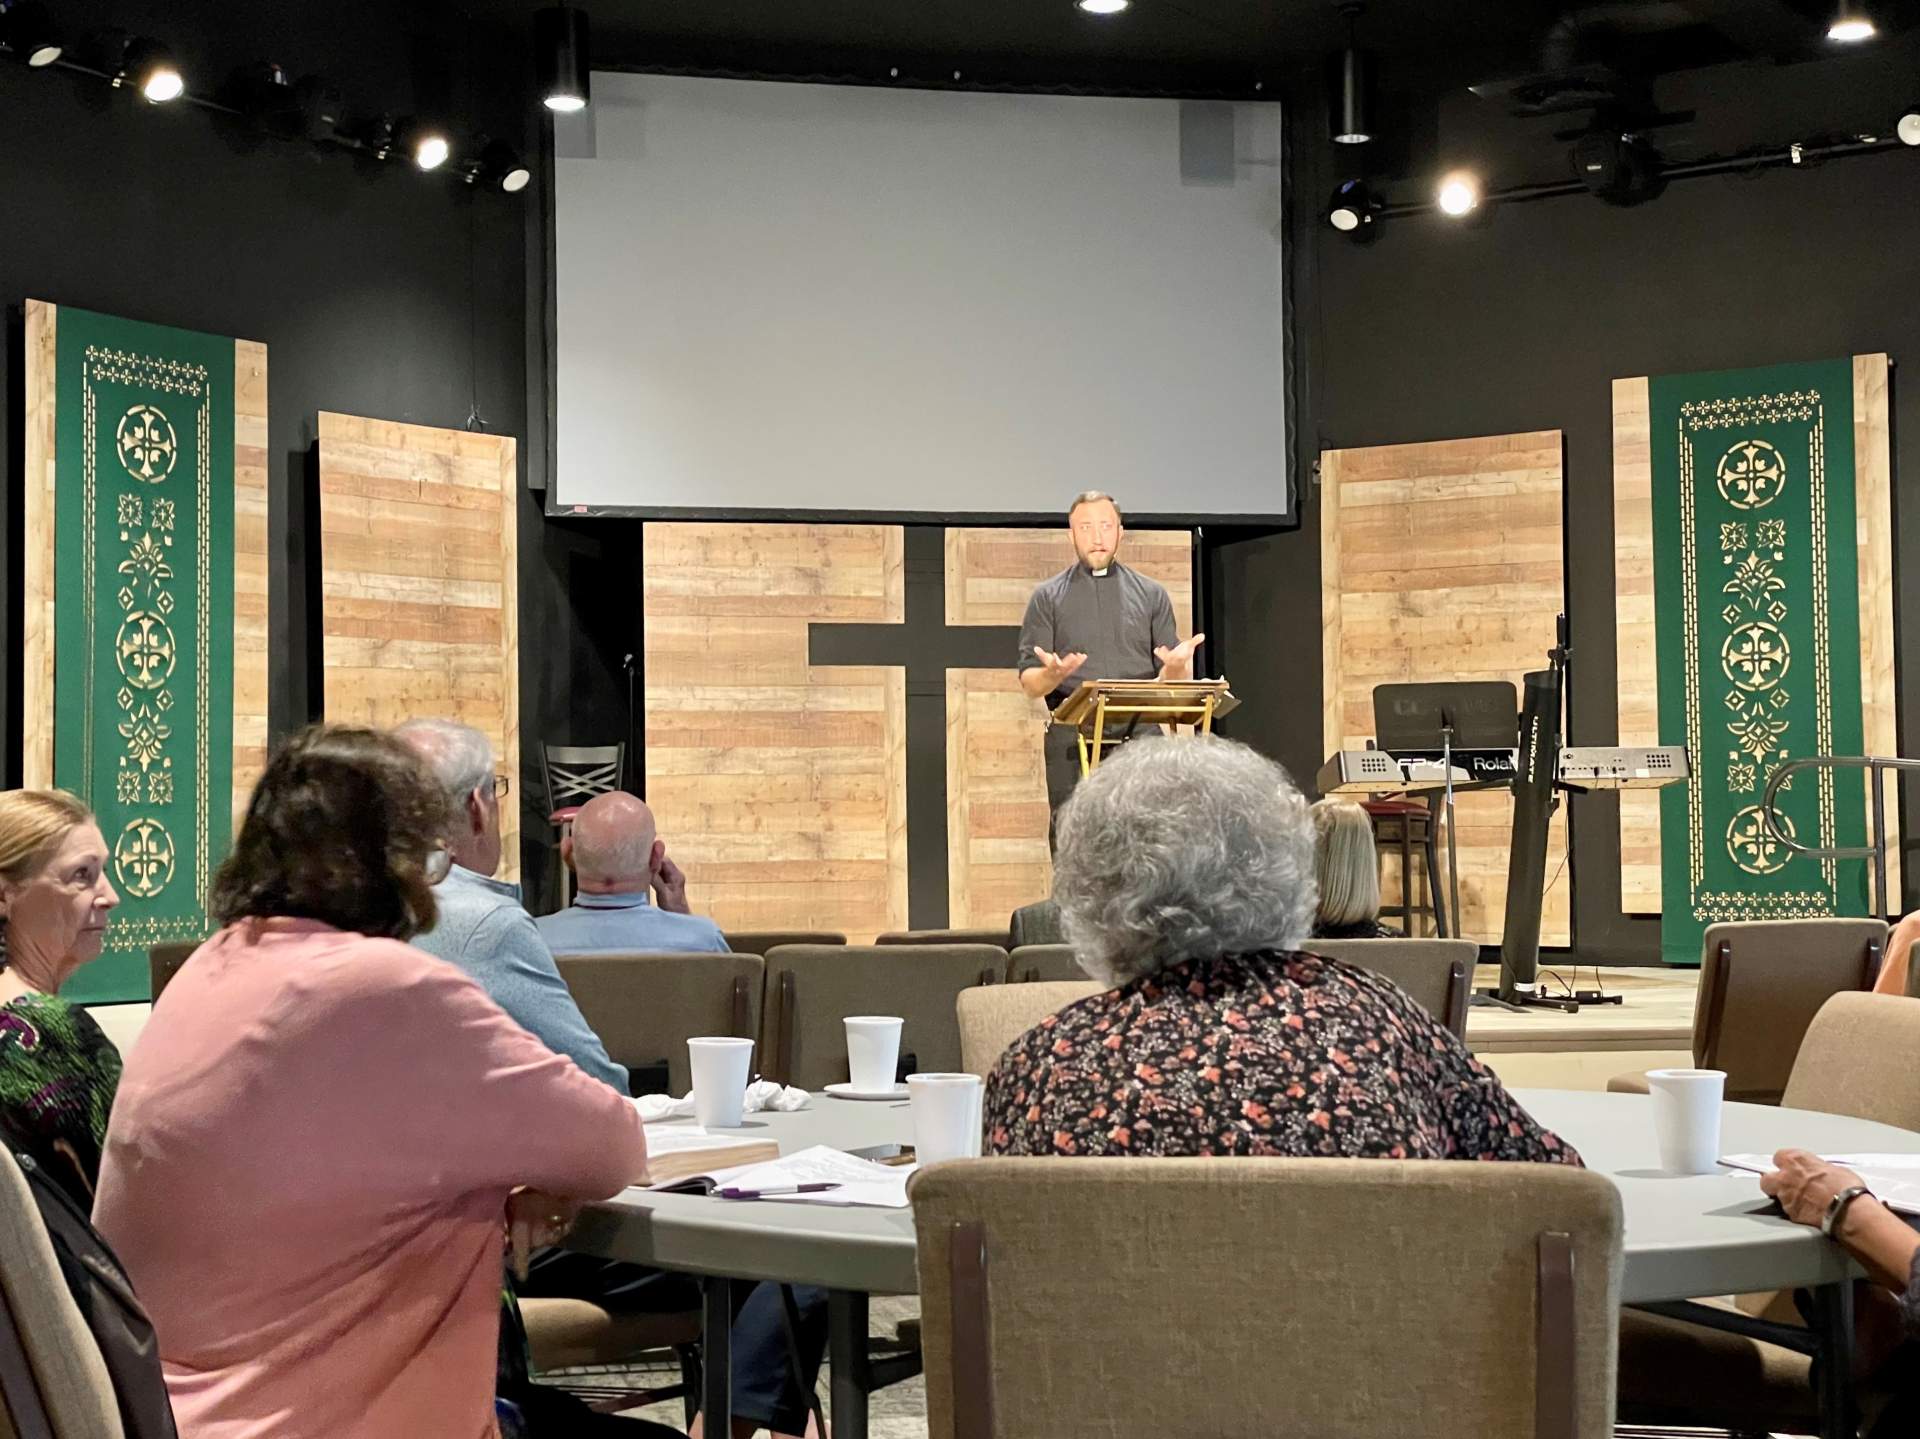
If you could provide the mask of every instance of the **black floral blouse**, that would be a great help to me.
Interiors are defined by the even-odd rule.
[[[1580,1165],[1578,1152],[1535,1122],[1454,1034],[1391,982],[1357,967],[1305,953],[1270,952],[1182,963],[1053,1014],[1008,1047],[988,1078],[985,1102],[986,1145],[992,1153],[1022,1155],[1313,1156],[1540,1161]]]

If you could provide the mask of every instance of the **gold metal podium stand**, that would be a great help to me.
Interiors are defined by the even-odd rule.
[[[1238,707],[1225,679],[1212,680],[1088,680],[1049,714],[1051,724],[1071,727],[1076,731],[1083,778],[1098,766],[1105,747],[1123,742],[1108,736],[1111,721],[1120,721],[1130,732],[1141,722],[1157,725],[1193,725],[1201,734],[1210,734],[1213,721]]]

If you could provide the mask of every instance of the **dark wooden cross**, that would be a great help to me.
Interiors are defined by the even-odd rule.
[[[907,526],[904,535],[905,617],[901,624],[810,623],[809,629],[810,665],[904,666],[906,673],[906,785],[909,874],[909,924],[915,928],[944,928],[949,923],[946,733],[946,677],[948,669],[1013,669],[1017,660],[1018,626],[949,626],[945,621],[945,531],[940,526]]]

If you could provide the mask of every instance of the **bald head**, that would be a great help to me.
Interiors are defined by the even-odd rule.
[[[596,796],[583,806],[573,820],[570,850],[579,888],[585,893],[629,893],[648,889],[658,864],[656,823],[647,805],[632,794],[616,791]]]

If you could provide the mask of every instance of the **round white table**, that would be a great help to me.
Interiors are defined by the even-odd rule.
[[[866,1358],[867,1295],[916,1293],[915,1240],[911,1211],[740,1202],[631,1190],[587,1210],[566,1244],[584,1252],[709,1277],[707,1414],[726,1415],[730,1280],[770,1280],[830,1290],[830,1348],[835,1439],[866,1439],[866,1394],[905,1373],[876,1370]],[[1836,1244],[1773,1213],[1752,1174],[1676,1176],[1660,1172],[1647,1097],[1575,1091],[1518,1090],[1515,1095],[1534,1117],[1576,1146],[1591,1169],[1607,1174],[1621,1189],[1625,1221],[1622,1303],[1641,1305],[1768,1289],[1809,1288],[1834,1301],[1822,1334],[1822,1354],[1837,1357],[1851,1339],[1847,1281],[1861,1272]],[[1732,1103],[1724,1111],[1722,1153],[1770,1153],[1789,1145],[1821,1152],[1920,1152],[1920,1134],[1841,1116]],[[912,1140],[907,1103],[867,1103],[815,1096],[810,1110],[751,1116],[738,1134],[778,1141],[784,1153],[820,1143],[847,1150]],[[1847,1365],[1826,1360],[1826,1373],[1844,1375]],[[728,1432],[710,1419],[709,1433]]]

